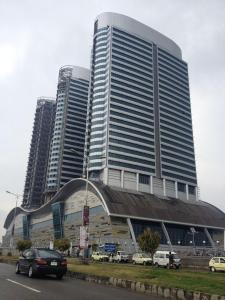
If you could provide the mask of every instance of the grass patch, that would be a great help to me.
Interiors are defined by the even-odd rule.
[[[18,256],[0,256],[0,263],[5,263],[14,264],[15,262],[15,265],[18,259]]]
[[[93,275],[106,276],[125,279],[130,280],[138,281],[149,284],[156,284],[164,287],[168,287],[181,288],[188,291],[195,291],[202,292],[210,294],[225,295],[225,273],[212,273],[205,271],[195,271],[187,269],[173,270],[169,270],[161,268],[128,265],[122,264],[113,264],[95,263],[88,265],[83,265],[71,258],[68,262],[68,266],[69,270],[88,274]]]

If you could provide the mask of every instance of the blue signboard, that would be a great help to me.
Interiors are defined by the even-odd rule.
[[[116,252],[116,244],[112,243],[105,243],[104,247],[104,251],[107,252],[112,253]]]

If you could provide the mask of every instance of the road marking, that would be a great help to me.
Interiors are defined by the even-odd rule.
[[[16,284],[28,289],[33,291],[37,293],[40,293],[42,291],[38,290],[37,290],[26,285],[24,285],[18,282],[14,281],[10,279],[5,279],[8,281]]]

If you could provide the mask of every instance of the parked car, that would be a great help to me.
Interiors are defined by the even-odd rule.
[[[93,252],[91,256],[91,259],[94,261],[108,261],[109,259],[108,255],[98,252]]]
[[[212,257],[209,262],[209,268],[211,272],[221,271],[225,271],[225,257]]]
[[[128,262],[129,259],[127,254],[123,251],[117,251],[115,255],[113,255],[110,259],[110,261],[119,263],[122,262]]]
[[[58,279],[62,279],[64,274],[67,272],[67,261],[58,251],[42,248],[37,248],[33,249],[29,249],[23,252],[22,256],[20,256],[16,264],[16,274],[23,273],[27,273],[30,278],[36,275],[40,275],[55,274]]]
[[[166,267],[170,267],[170,263],[169,259],[170,251],[156,251],[156,252],[153,257],[153,264],[157,267],[161,267],[159,266]],[[173,262],[172,267],[179,269],[181,265],[181,260],[177,255],[175,252],[171,252],[171,254],[173,257]]]
[[[137,264],[150,265],[152,262],[152,258],[148,255],[144,253],[135,253],[132,258],[132,260],[133,264]]]

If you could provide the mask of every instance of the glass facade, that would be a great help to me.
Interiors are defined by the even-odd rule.
[[[57,239],[63,238],[64,235],[63,230],[63,224],[64,208],[64,204],[63,202],[59,202],[51,205],[52,209],[53,224],[54,234],[54,238]]]
[[[73,72],[76,67],[71,66],[67,66],[60,69],[59,76],[57,95],[56,117],[49,161],[46,191],[56,191],[66,183],[71,180],[82,176],[83,168],[83,162],[85,138],[87,107],[89,82],[87,75],[85,80],[82,76],[75,78]],[[87,69],[85,73],[89,73]]]
[[[187,64],[183,61],[170,54],[166,51],[158,47],[157,51],[159,94],[160,133],[161,165],[162,178],[163,177],[193,184],[197,184],[196,173],[194,148],[192,127],[192,123],[189,88],[188,73]]]
[[[103,170],[104,168],[121,170],[154,177],[163,180],[173,181],[175,198],[175,182],[185,184],[184,194],[190,194],[192,198],[195,198],[197,182],[195,160],[189,88],[188,70],[187,65],[182,59],[180,50],[175,43],[159,33],[152,33],[152,29],[136,21],[121,15],[107,13],[101,20],[101,15],[95,24],[92,54],[90,91],[89,98],[89,107],[86,144],[86,150],[90,160],[89,171]],[[108,24],[106,20],[108,16]]]
[[[28,240],[30,236],[30,215],[24,215],[23,218],[23,238],[24,240]]]
[[[37,102],[36,112],[35,115],[33,129],[29,158],[27,167],[27,171],[24,190],[22,206],[28,208],[35,208],[40,207],[43,203],[43,198],[42,196],[45,189],[47,171],[48,167],[48,162],[51,140],[53,132],[55,113],[56,105],[55,101],[49,98],[39,98]]]

